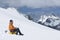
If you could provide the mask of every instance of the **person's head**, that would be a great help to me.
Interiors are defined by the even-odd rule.
[[[10,24],[12,25],[13,24],[13,20],[10,20]]]

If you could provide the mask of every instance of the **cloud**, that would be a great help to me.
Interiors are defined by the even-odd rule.
[[[0,0],[0,5],[4,5],[7,4],[12,7],[17,7],[26,6],[35,8],[42,7],[55,6],[60,6],[60,0]]]
[[[60,0],[21,0],[21,2],[22,6],[27,5],[25,6],[34,7],[43,7],[54,6],[60,6]]]

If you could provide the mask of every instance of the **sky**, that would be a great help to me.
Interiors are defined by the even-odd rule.
[[[6,4],[12,7],[17,7],[26,6],[34,8],[46,7],[53,6],[60,6],[60,0],[0,0],[0,6],[5,6],[5,4]]]

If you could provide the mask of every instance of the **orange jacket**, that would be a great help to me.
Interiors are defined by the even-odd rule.
[[[12,23],[12,25],[10,24],[9,24],[9,30],[14,30],[15,28]]]

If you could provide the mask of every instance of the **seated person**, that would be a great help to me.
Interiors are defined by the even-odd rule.
[[[19,29],[19,28],[14,27],[13,24],[13,20],[10,20],[9,24],[9,28],[8,26],[10,32],[14,33],[15,31],[17,36],[19,32],[19,35],[23,35]]]

